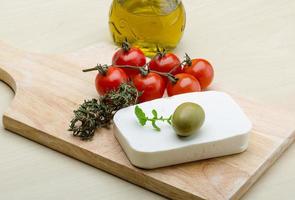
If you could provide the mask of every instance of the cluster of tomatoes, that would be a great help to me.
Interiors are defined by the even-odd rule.
[[[118,88],[123,83],[132,81],[134,85],[141,94],[139,98],[139,102],[144,102],[163,97],[166,89],[168,96],[172,96],[185,93],[194,92],[198,92],[206,89],[211,83],[214,77],[214,71],[212,65],[204,59],[190,59],[186,54],[186,58],[182,63],[175,54],[160,52],[148,62],[143,52],[139,48],[131,47],[125,45],[116,52],[113,56],[111,66],[105,66],[102,71],[100,69],[96,79],[96,88],[99,94],[103,95],[109,91]]]

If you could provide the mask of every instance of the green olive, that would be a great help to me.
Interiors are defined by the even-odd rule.
[[[188,102],[182,104],[177,107],[172,117],[172,125],[177,135],[181,136],[182,137],[186,137],[191,135],[197,132],[198,128],[199,130],[203,124],[205,120],[205,113],[202,107],[199,105],[195,103]]]

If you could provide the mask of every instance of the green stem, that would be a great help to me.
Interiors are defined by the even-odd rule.
[[[147,118],[147,121],[162,121],[163,122],[172,120],[169,118]]]
[[[105,75],[106,75],[107,71],[109,67],[108,65],[96,65],[98,66],[88,69],[81,70],[84,72],[96,71],[97,70],[100,74]]]
[[[124,39],[126,40],[122,42],[122,49],[126,52],[128,52],[130,49],[130,45],[127,38]]]
[[[159,74],[161,76],[167,77],[170,80],[174,80],[172,81],[178,80],[170,73],[166,73],[153,70],[146,69],[145,66],[141,67],[137,67],[126,65],[113,65],[109,66],[105,66],[105,68],[108,68],[112,66],[120,68],[130,69],[139,71],[144,75],[148,75],[143,72],[151,72]],[[101,74],[100,67],[102,65],[98,65],[98,66],[92,68],[81,70],[84,72],[96,71],[97,69]]]
[[[140,71],[140,72],[143,76],[147,76],[149,72],[152,72],[164,77],[167,77],[169,81],[170,81],[174,84],[176,84],[178,80],[173,74],[179,67],[184,65],[185,64],[191,66],[192,62],[191,58],[187,55],[189,54],[185,54],[185,60],[181,62],[182,63],[176,65],[167,73],[157,71],[153,70],[150,70],[148,66],[149,65],[151,61],[150,61],[143,66],[135,67],[136,66],[124,65],[116,65],[114,64],[110,66],[106,65],[97,65],[96,67],[88,69],[84,69],[83,72],[88,72],[97,70],[104,75],[106,74],[108,68],[112,66],[116,67],[121,68],[136,70]],[[159,54],[157,54],[150,60],[152,60],[157,56],[159,56]]]
[[[81,70],[84,72],[86,72],[94,71],[98,70],[98,68],[97,66],[92,68],[86,69]]]

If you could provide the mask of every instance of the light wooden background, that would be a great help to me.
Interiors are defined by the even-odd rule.
[[[185,51],[198,57],[204,57],[216,64],[217,78],[216,82],[225,83],[226,88],[252,99],[275,106],[272,112],[276,112],[276,107],[287,109],[295,113],[295,0],[252,0],[242,1],[226,0],[222,1],[214,0],[183,0],[187,10],[188,21],[185,35],[177,51],[181,53]],[[77,161],[16,135],[4,130],[0,123],[0,199],[105,199],[109,200],[122,199],[162,199],[164,198]],[[111,0],[28,0],[24,1],[16,0],[0,0],[0,40],[6,41],[14,46],[35,52],[50,53],[59,53],[73,51],[101,41],[111,41],[108,31],[107,16]],[[295,199],[295,146],[293,145],[278,161],[254,186],[242,199]],[[13,92],[4,84],[0,81],[0,116],[5,111],[13,97]]]

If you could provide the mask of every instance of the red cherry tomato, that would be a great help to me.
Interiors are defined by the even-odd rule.
[[[172,83],[170,80],[167,85],[167,90],[168,96],[172,96],[185,93],[195,92],[199,92],[201,91],[201,87],[198,80],[193,76],[189,74],[183,73],[181,73],[174,76],[178,79],[176,83]]]
[[[133,80],[133,82],[138,91],[142,92],[142,94],[139,98],[139,102],[144,102],[156,99],[162,97],[165,91],[165,87],[166,85],[162,77],[156,73],[150,72],[149,74],[145,76],[140,74],[136,75]]]
[[[127,65],[131,66],[140,67],[144,66],[146,63],[146,58],[143,52],[138,48],[130,48],[126,47],[118,50],[113,56],[112,61],[114,65]],[[139,74],[139,72],[138,70],[128,69],[124,69],[125,72],[132,80],[135,75]]]
[[[96,77],[95,83],[96,87],[97,90],[100,95],[103,95],[108,92],[108,91],[117,89],[122,83],[124,83],[128,81],[128,77],[125,72],[121,69],[116,67],[111,67],[109,68],[108,68],[105,74],[103,74],[99,73]]]
[[[152,59],[149,65],[149,69],[157,71],[167,73],[169,72],[176,67],[177,67],[176,70],[174,70],[172,74],[174,75],[182,72],[182,70],[180,64],[181,63],[179,59],[175,54],[171,53],[167,53],[163,55],[160,54],[156,56],[156,57]],[[163,79],[167,82],[167,78]]]
[[[192,60],[192,64],[191,66],[185,65],[184,68],[185,73],[191,74],[192,75],[196,78],[198,79],[203,90],[207,88],[212,82],[214,78],[214,70],[212,66],[207,60],[203,59],[194,59]]]

